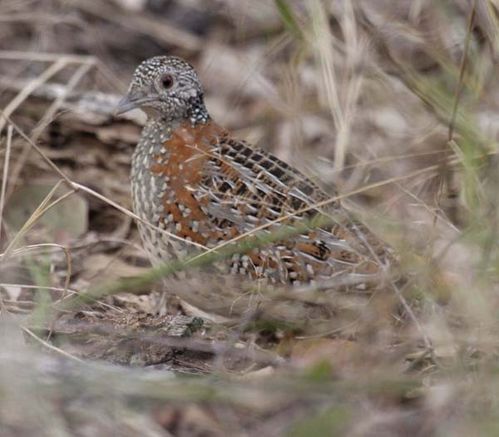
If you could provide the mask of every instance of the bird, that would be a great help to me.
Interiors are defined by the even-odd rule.
[[[362,289],[377,281],[393,262],[393,251],[336,199],[295,168],[263,149],[237,139],[212,119],[205,104],[203,88],[196,70],[186,61],[176,56],[156,56],[143,61],[135,70],[127,92],[118,105],[116,114],[120,115],[133,109],[141,109],[148,117],[132,156],[131,177],[133,211],[140,218],[139,233],[146,251],[154,264],[178,260],[204,249],[211,249],[258,231],[271,235],[286,226],[297,230],[279,239],[271,239],[255,247],[249,246],[216,262],[215,272],[278,285],[316,284],[325,281],[339,287]],[[315,223],[318,216],[326,219]]]

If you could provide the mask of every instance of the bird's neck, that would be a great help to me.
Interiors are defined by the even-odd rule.
[[[205,124],[210,121],[210,117],[206,108],[202,94],[197,96],[192,98],[191,97],[188,108],[184,117],[187,121],[188,119],[193,126],[201,124]]]
[[[164,113],[153,108],[148,111],[147,108],[143,109],[146,113],[148,118],[147,125],[162,126],[166,129],[170,130],[183,123],[188,123],[193,127],[204,125],[210,122],[211,118],[204,103],[202,96],[197,96],[189,99],[188,109],[180,113]]]

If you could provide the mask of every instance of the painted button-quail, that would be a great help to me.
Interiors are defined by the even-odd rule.
[[[262,279],[277,284],[301,284],[324,280],[343,286],[363,287],[377,277],[390,261],[390,250],[365,227],[357,221],[336,201],[320,209],[312,206],[328,199],[328,195],[301,173],[271,154],[234,138],[211,119],[204,103],[202,86],[193,67],[179,57],[159,56],[143,61],[136,70],[127,94],[120,104],[117,112],[122,113],[138,107],[147,114],[148,120],[133,156],[131,177],[134,212],[157,229],[139,223],[139,231],[145,247],[154,263],[180,258],[202,247],[211,248],[261,227],[270,233],[282,228],[284,220],[265,226],[287,215],[286,224],[301,224],[300,232],[280,241],[273,241],[218,262],[216,267],[220,272],[241,275],[254,279]],[[317,215],[330,218],[330,222],[317,228],[307,225]]]

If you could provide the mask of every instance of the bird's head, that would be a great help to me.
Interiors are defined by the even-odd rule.
[[[166,119],[170,121],[188,119],[192,122],[206,122],[208,118],[203,100],[203,90],[196,72],[190,64],[180,58],[171,56],[158,56],[143,61],[134,72],[133,78],[126,95],[119,104],[115,114],[121,114],[135,108],[141,108],[149,117]]]

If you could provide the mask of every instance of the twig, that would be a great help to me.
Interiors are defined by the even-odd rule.
[[[154,225],[148,221],[138,216],[129,210],[123,207],[110,199],[95,191],[81,184],[72,181],[72,185],[76,188],[89,194],[98,199],[103,201],[123,213],[141,223],[167,236],[198,248],[203,250],[207,250],[209,249],[205,246],[196,242],[187,240],[174,234],[169,232]]]
[[[62,287],[47,286],[39,285],[28,284],[16,283],[0,283],[0,287],[18,287],[33,290],[45,290],[64,293],[66,289]],[[102,301],[98,304],[107,309],[115,311],[121,313],[124,311],[117,307]],[[68,293],[64,299],[68,299],[69,295],[77,295],[81,291],[73,289],[67,289]],[[14,250],[12,256],[13,256],[16,250]],[[20,252],[23,249],[19,249]]]
[[[81,55],[70,55],[62,53],[46,53],[32,52],[10,51],[0,51],[0,59],[13,60],[22,60],[42,62],[55,62],[63,59],[66,64],[73,63],[86,63],[89,59],[93,59],[93,56]]]
[[[4,117],[9,123],[11,123],[14,128],[22,138],[26,140],[53,170],[65,181],[69,188],[76,190],[76,189],[72,181],[66,176],[64,172],[57,167],[43,152],[35,143],[35,142],[24,133],[21,128],[19,128],[5,112],[0,112],[0,115]]]
[[[64,91],[55,100],[45,112],[43,118],[39,122],[37,127],[33,131],[31,137],[32,141],[35,143],[45,128],[52,120],[56,112],[62,105],[67,96],[87,73],[95,64],[95,58],[88,58],[88,60],[79,67],[69,80],[64,88]]]
[[[32,92],[32,91],[45,82],[61,70],[67,65],[65,58],[60,58],[51,65],[40,75],[29,82],[9,103],[2,111],[4,119],[0,119],[0,135],[7,121],[12,114]]]
[[[63,350],[44,340],[39,337],[35,334],[29,329],[23,326],[20,326],[22,330],[38,342],[48,349],[57,353],[65,357],[80,363],[84,363],[85,362],[81,359]]]
[[[3,215],[5,201],[5,197],[8,178],[8,173],[12,141],[12,137],[13,129],[12,125],[9,125],[7,130],[6,149],[4,160],[3,171],[3,176],[0,197],[0,236],[1,238]]]
[[[448,137],[448,141],[451,141],[453,138],[458,107],[461,95],[464,88],[464,74],[468,58],[469,42],[470,44],[472,30],[476,14],[476,0],[473,0],[469,17],[467,31],[463,53],[461,60],[458,84],[457,87],[453,106],[452,113],[449,125]]]
[[[31,215],[14,237],[5,250],[3,254],[0,255],[1,259],[5,260],[9,257],[10,253],[15,247],[19,241],[28,231],[36,222],[38,219],[50,209],[74,193],[74,190],[68,192],[61,196],[55,200],[53,202],[49,203],[51,199],[62,182],[63,181],[58,181],[52,189],[46,196],[40,204],[36,209]]]
[[[71,253],[68,247],[59,244],[53,243],[42,243],[34,245],[28,245],[22,248],[22,252],[33,249],[42,248],[47,248],[47,247],[60,249],[64,252],[66,260],[66,275],[64,283],[64,287],[62,290],[62,298],[64,298],[68,292],[72,273],[72,262]],[[65,193],[68,194],[73,194],[71,193]],[[49,205],[47,209],[51,206]],[[14,255],[14,253],[11,254]]]

